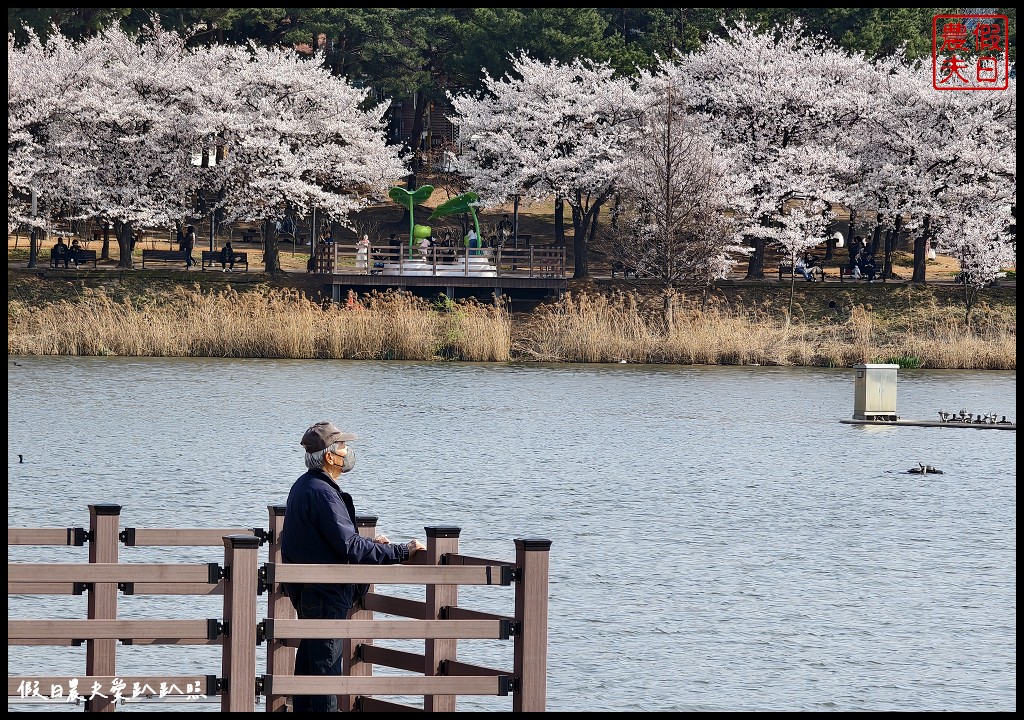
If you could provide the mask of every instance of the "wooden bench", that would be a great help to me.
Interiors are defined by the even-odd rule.
[[[867,280],[866,276],[853,277],[851,274],[851,264],[843,264],[839,266],[839,277],[841,282],[845,282],[845,278],[849,278],[852,280]],[[879,278],[879,273],[876,271],[875,277]]]
[[[796,270],[789,263],[780,263],[778,267],[779,280],[780,282],[786,277],[797,277],[804,279],[803,272]],[[816,265],[811,268],[812,277],[819,281],[824,280],[825,276],[823,268]]]
[[[73,264],[76,266],[91,262],[94,268],[98,268],[97,255],[96,250],[87,250],[83,249],[78,252],[77,264],[68,254],[67,258],[68,268]],[[64,266],[64,261],[56,257],[51,248],[50,259],[50,267],[60,267]]]
[[[147,261],[152,262],[173,262],[185,264],[187,256],[186,251],[172,250],[142,249],[142,267],[144,268]]]
[[[621,274],[622,278],[625,279],[632,275],[635,279],[637,276],[636,268],[630,265],[627,265],[621,261],[615,260],[611,264],[611,279],[615,279],[617,272]]]
[[[201,254],[201,269],[204,270],[208,267],[214,267],[215,264],[221,264],[221,251],[215,251],[203,250]],[[246,272],[248,270],[247,252],[233,251],[234,265],[243,264]]]

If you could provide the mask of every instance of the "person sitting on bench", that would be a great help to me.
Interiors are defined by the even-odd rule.
[[[69,262],[68,253],[69,249],[62,237],[58,237],[55,245],[52,250],[53,266],[56,267],[61,265],[65,268],[68,268]]]
[[[815,282],[814,268],[816,265],[816,259],[812,256],[808,254],[804,254],[803,257],[797,259],[795,263],[795,271],[801,273],[805,279],[810,282]]]
[[[222,271],[233,271],[233,269],[235,258],[235,254],[230,241],[228,240],[220,252],[220,260],[222,267]]]
[[[76,268],[80,265],[79,264],[82,249],[80,245],[79,240],[75,237],[67,253],[67,259],[73,262]],[[65,267],[67,267],[67,263],[65,263]]]

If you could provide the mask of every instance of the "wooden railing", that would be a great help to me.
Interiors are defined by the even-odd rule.
[[[438,276],[503,276],[553,278],[565,277],[566,270],[566,249],[549,245],[518,248],[507,247],[503,248],[432,247],[424,252],[406,247],[375,247],[361,257],[358,246],[338,243],[319,244],[314,251],[309,267],[310,272],[325,274],[373,274],[396,275],[412,274]]]
[[[8,621],[9,645],[67,645],[87,643],[85,675],[72,677],[8,676],[9,698],[83,697],[88,711],[113,711],[117,703],[143,696],[199,698],[220,696],[222,711],[253,711],[258,695],[266,695],[266,711],[284,711],[290,695],[338,693],[341,710],[420,710],[378,699],[374,695],[423,695],[423,711],[452,711],[458,695],[511,695],[514,712],[546,709],[548,540],[516,540],[516,561],[504,562],[462,555],[458,551],[459,528],[427,527],[427,550],[417,554],[415,563],[396,566],[282,565],[278,543],[284,519],[284,506],[270,506],[269,529],[118,529],[120,505],[91,505],[89,528],[8,528],[8,545],[89,545],[89,563],[9,563],[8,595],[89,593],[87,620],[41,619]],[[221,671],[203,676],[125,676],[116,671],[116,641],[135,644],[209,644],[221,646]],[[368,583],[372,589],[347,620],[299,620],[280,583],[305,581]],[[224,595],[221,618],[117,620],[117,592],[127,595]],[[294,648],[301,638],[342,638],[345,646],[342,677],[293,677]],[[118,562],[119,541],[126,546],[224,546],[224,563],[152,564]],[[505,617],[458,607],[459,585],[515,585],[514,613]],[[462,663],[457,658],[458,640],[511,639],[513,647],[511,668],[489,668]],[[427,591],[425,602],[376,593],[376,584],[423,585]],[[373,645],[375,639],[423,639],[422,655]],[[256,677],[256,645],[268,641],[266,675]],[[256,597],[269,590],[267,618],[257,623]],[[373,677],[374,665],[403,670],[417,675]],[[357,518],[360,534],[374,536],[376,517]],[[260,567],[257,553],[266,543],[269,561]],[[410,619],[379,620],[375,611]]]

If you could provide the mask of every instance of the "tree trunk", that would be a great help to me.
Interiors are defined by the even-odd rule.
[[[663,313],[665,329],[666,334],[671,334],[674,328],[674,310],[675,300],[674,293],[670,290],[666,290],[663,296]]]
[[[281,272],[278,245],[278,237],[275,223],[273,219],[266,219],[263,224],[264,248],[264,259],[265,271],[270,274],[275,274]],[[312,242],[316,242],[314,234]]]
[[[573,278],[578,279],[587,277],[588,271],[586,234],[586,218],[581,212],[578,205],[572,205],[572,210],[574,233],[574,246],[573,250],[574,260],[574,271]]]
[[[564,214],[564,201],[562,197],[556,195],[554,209],[555,239],[555,243],[556,247],[565,248]]]
[[[914,257],[912,282],[917,283],[926,283],[926,240],[930,238],[931,234],[930,221],[930,216],[926,216],[923,223],[922,231],[914,241]]]
[[[883,230],[882,217],[883,216],[879,215],[872,236],[869,248],[869,250],[872,255],[877,257],[878,252],[878,247],[880,243]]]
[[[134,233],[131,223],[125,223],[115,222],[114,228],[116,234],[119,251],[119,261],[116,267],[130,269],[134,267],[131,249],[131,243]]]
[[[110,224],[106,221],[103,225],[103,237],[101,249],[101,259],[110,261]]]
[[[887,235],[884,247],[884,259],[882,273],[881,277],[883,281],[896,278],[892,268],[892,256],[898,243],[899,238],[901,234],[903,221],[902,214],[897,214],[895,220],[894,227]]]
[[[764,260],[766,249],[766,238],[751,238],[750,241],[754,249],[753,253],[749,256],[747,273],[744,279],[753,280],[760,280],[764,278]]]
[[[38,261],[39,239],[39,229],[33,227],[30,234],[29,258],[27,268],[36,268]]]
[[[827,262],[833,259],[835,244],[834,234],[837,230],[833,230],[827,234],[825,246],[825,253],[823,258],[823,262]],[[827,211],[831,213],[834,207],[832,203],[827,203]]]

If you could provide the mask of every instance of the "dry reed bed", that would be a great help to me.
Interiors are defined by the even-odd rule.
[[[785,318],[759,310],[744,312],[678,302],[670,330],[660,309],[645,305],[635,294],[566,296],[515,323],[506,308],[472,302],[432,302],[395,292],[349,297],[346,303],[321,305],[290,291],[204,293],[196,289],[178,288],[167,296],[116,300],[102,290],[87,290],[81,298],[32,307],[16,301],[8,302],[8,354],[13,355],[96,355],[425,360],[442,359],[488,362],[529,361],[596,363],[626,362],[637,363],[832,366],[844,367],[861,362],[899,362],[912,366],[960,369],[1016,369],[1015,319],[981,313],[969,329],[953,310],[932,308],[909,321],[881,323],[867,307],[855,306],[845,316],[824,322]]]

